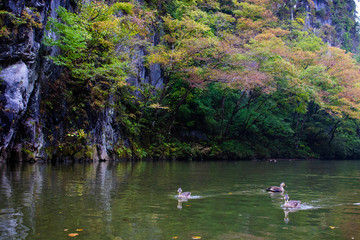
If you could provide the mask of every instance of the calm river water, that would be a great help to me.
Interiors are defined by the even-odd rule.
[[[154,240],[171,239],[338,239],[360,239],[360,161],[328,161],[226,162],[148,162],[126,163],[107,162],[80,164],[20,164],[13,166],[0,163],[0,239],[69,239],[72,235],[76,239]],[[265,191],[266,187],[279,184],[283,181],[287,184],[286,191],[292,200],[299,200],[303,203],[300,209],[291,211],[283,208],[283,195],[278,193],[271,194]],[[179,202],[176,196],[178,187],[193,193],[189,201]]]

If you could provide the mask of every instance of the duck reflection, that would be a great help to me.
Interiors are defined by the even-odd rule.
[[[286,208],[285,210],[284,208],[284,221],[286,224],[290,221],[289,216],[288,216],[291,211],[291,213],[296,212],[300,211],[297,209],[290,209]]]
[[[187,202],[188,200],[187,199],[183,199],[179,198],[178,201],[177,208],[181,210],[182,208],[182,202]]]
[[[191,195],[191,192],[182,192],[182,189],[180,188],[178,188],[178,202],[177,207],[178,209],[182,209],[182,202],[187,202]]]
[[[284,192],[268,192],[268,193],[271,198],[275,198],[282,199],[284,198]]]
[[[285,223],[287,223],[289,222],[289,218],[288,216],[289,212],[298,212],[301,206],[301,201],[293,200],[289,200],[289,198],[288,194],[285,194],[284,199],[285,201],[283,205],[284,211],[284,215],[285,213],[284,219]]]
[[[188,198],[178,198],[178,202],[177,207],[178,209],[182,209],[182,203],[184,202],[188,202]]]

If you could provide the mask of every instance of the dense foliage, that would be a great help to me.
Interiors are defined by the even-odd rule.
[[[226,1],[210,0],[187,0],[149,1],[142,5],[135,2],[119,2],[108,4],[97,2],[79,4],[78,13],[72,13],[62,8],[58,9],[59,19],[50,19],[48,26],[59,38],[47,38],[46,44],[60,47],[61,55],[52,57],[55,63],[65,66],[69,74],[62,77],[69,111],[69,122],[67,138],[55,142],[63,154],[76,155],[92,137],[87,128],[88,111],[100,111],[105,108],[113,108],[124,137],[116,145],[118,157],[153,157],[246,158],[292,157],[301,158],[308,157],[351,158],[360,156],[359,120],[360,78],[359,67],[344,40],[344,50],[326,44],[326,35],[314,35],[314,31],[308,29],[301,15],[291,12],[288,18],[283,13],[289,10],[281,1],[265,0]],[[148,69],[154,64],[160,64],[162,69],[163,88],[156,88],[149,84],[142,84],[137,88],[127,83],[127,78],[136,74],[133,59],[139,49],[145,50],[144,60]],[[162,32],[159,44],[154,41],[154,32]]]

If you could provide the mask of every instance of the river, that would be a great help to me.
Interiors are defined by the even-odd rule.
[[[0,239],[68,239],[72,236],[76,239],[152,240],[173,239],[337,239],[360,239],[360,161],[324,161],[315,160],[297,161],[283,160],[279,161],[227,161],[217,162],[213,161],[195,162],[167,161],[126,163],[120,162],[107,162],[67,164],[21,163],[12,165],[0,163]],[[301,200],[301,207],[297,209],[288,209],[283,207],[284,193],[270,193],[264,190],[269,186],[286,182],[285,193],[289,194],[291,200]],[[178,201],[177,192],[178,187],[193,194],[185,201]]]

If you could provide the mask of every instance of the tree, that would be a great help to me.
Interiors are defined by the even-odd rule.
[[[134,45],[135,35],[140,33],[140,28],[136,20],[133,16],[133,5],[130,3],[124,3],[118,2],[111,6],[98,2],[80,3],[78,13],[72,13],[61,7],[59,7],[57,11],[60,21],[50,17],[47,28],[59,36],[58,40],[48,37],[44,40],[47,45],[60,47],[61,55],[50,57],[55,64],[62,65],[69,69],[73,78],[82,83],[86,88],[90,88],[93,95],[98,97],[98,104],[103,105],[104,101],[103,96],[107,96],[109,88],[112,91],[118,87],[122,87],[126,85],[126,78],[131,71],[130,60],[131,46]],[[121,12],[121,17],[115,15]]]

